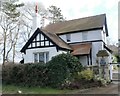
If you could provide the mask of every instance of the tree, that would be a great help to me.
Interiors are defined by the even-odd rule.
[[[63,21],[65,20],[61,12],[61,9],[56,7],[57,6],[51,6],[48,8],[49,16],[48,16],[50,20],[50,23],[54,23],[58,22]]]
[[[2,51],[3,55],[3,66],[5,63],[5,61],[8,61],[8,55],[10,52],[12,48],[15,43],[14,42],[16,35],[13,30],[15,30],[17,27],[19,23],[19,19],[18,17],[20,16],[20,12],[16,9],[18,8],[24,5],[25,4],[19,4],[15,3],[19,0],[8,0],[10,1],[3,2],[2,5],[1,9],[2,9],[1,15],[0,18],[0,26],[2,29],[1,35],[3,39],[2,42],[3,40],[3,47]],[[18,34],[17,31],[16,33]]]

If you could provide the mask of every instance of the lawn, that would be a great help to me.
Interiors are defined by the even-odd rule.
[[[34,87],[24,87],[9,85],[3,85],[2,88],[2,93],[5,94],[9,94],[7,93],[12,94],[17,94],[17,93],[19,90],[22,91],[22,94],[68,94],[72,92],[74,93],[74,92],[78,90],[69,90],[65,89],[63,90],[50,88],[46,88]]]

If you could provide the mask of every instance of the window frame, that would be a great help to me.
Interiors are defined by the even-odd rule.
[[[45,63],[49,61],[49,52],[47,51],[47,52],[35,52],[35,53],[33,53],[34,63],[43,62]],[[43,54],[44,57],[43,57],[43,61],[40,61],[40,54]],[[36,54],[36,57],[35,57]],[[35,59],[36,58],[36,59]]]

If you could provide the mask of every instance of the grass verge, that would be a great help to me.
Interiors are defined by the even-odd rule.
[[[2,93],[5,94],[17,94],[19,90],[22,91],[22,94],[67,94],[68,92],[68,94],[72,91],[72,92],[76,90],[70,90],[65,89],[63,90],[50,88],[46,88],[34,87],[25,87],[10,85],[3,85],[2,88]]]

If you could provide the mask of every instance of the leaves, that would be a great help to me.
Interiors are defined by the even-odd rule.
[[[49,14],[50,13],[49,17],[50,21],[50,23],[54,23],[58,22],[63,21],[65,20],[61,12],[61,9],[56,7],[57,6],[50,6],[48,9]]]

